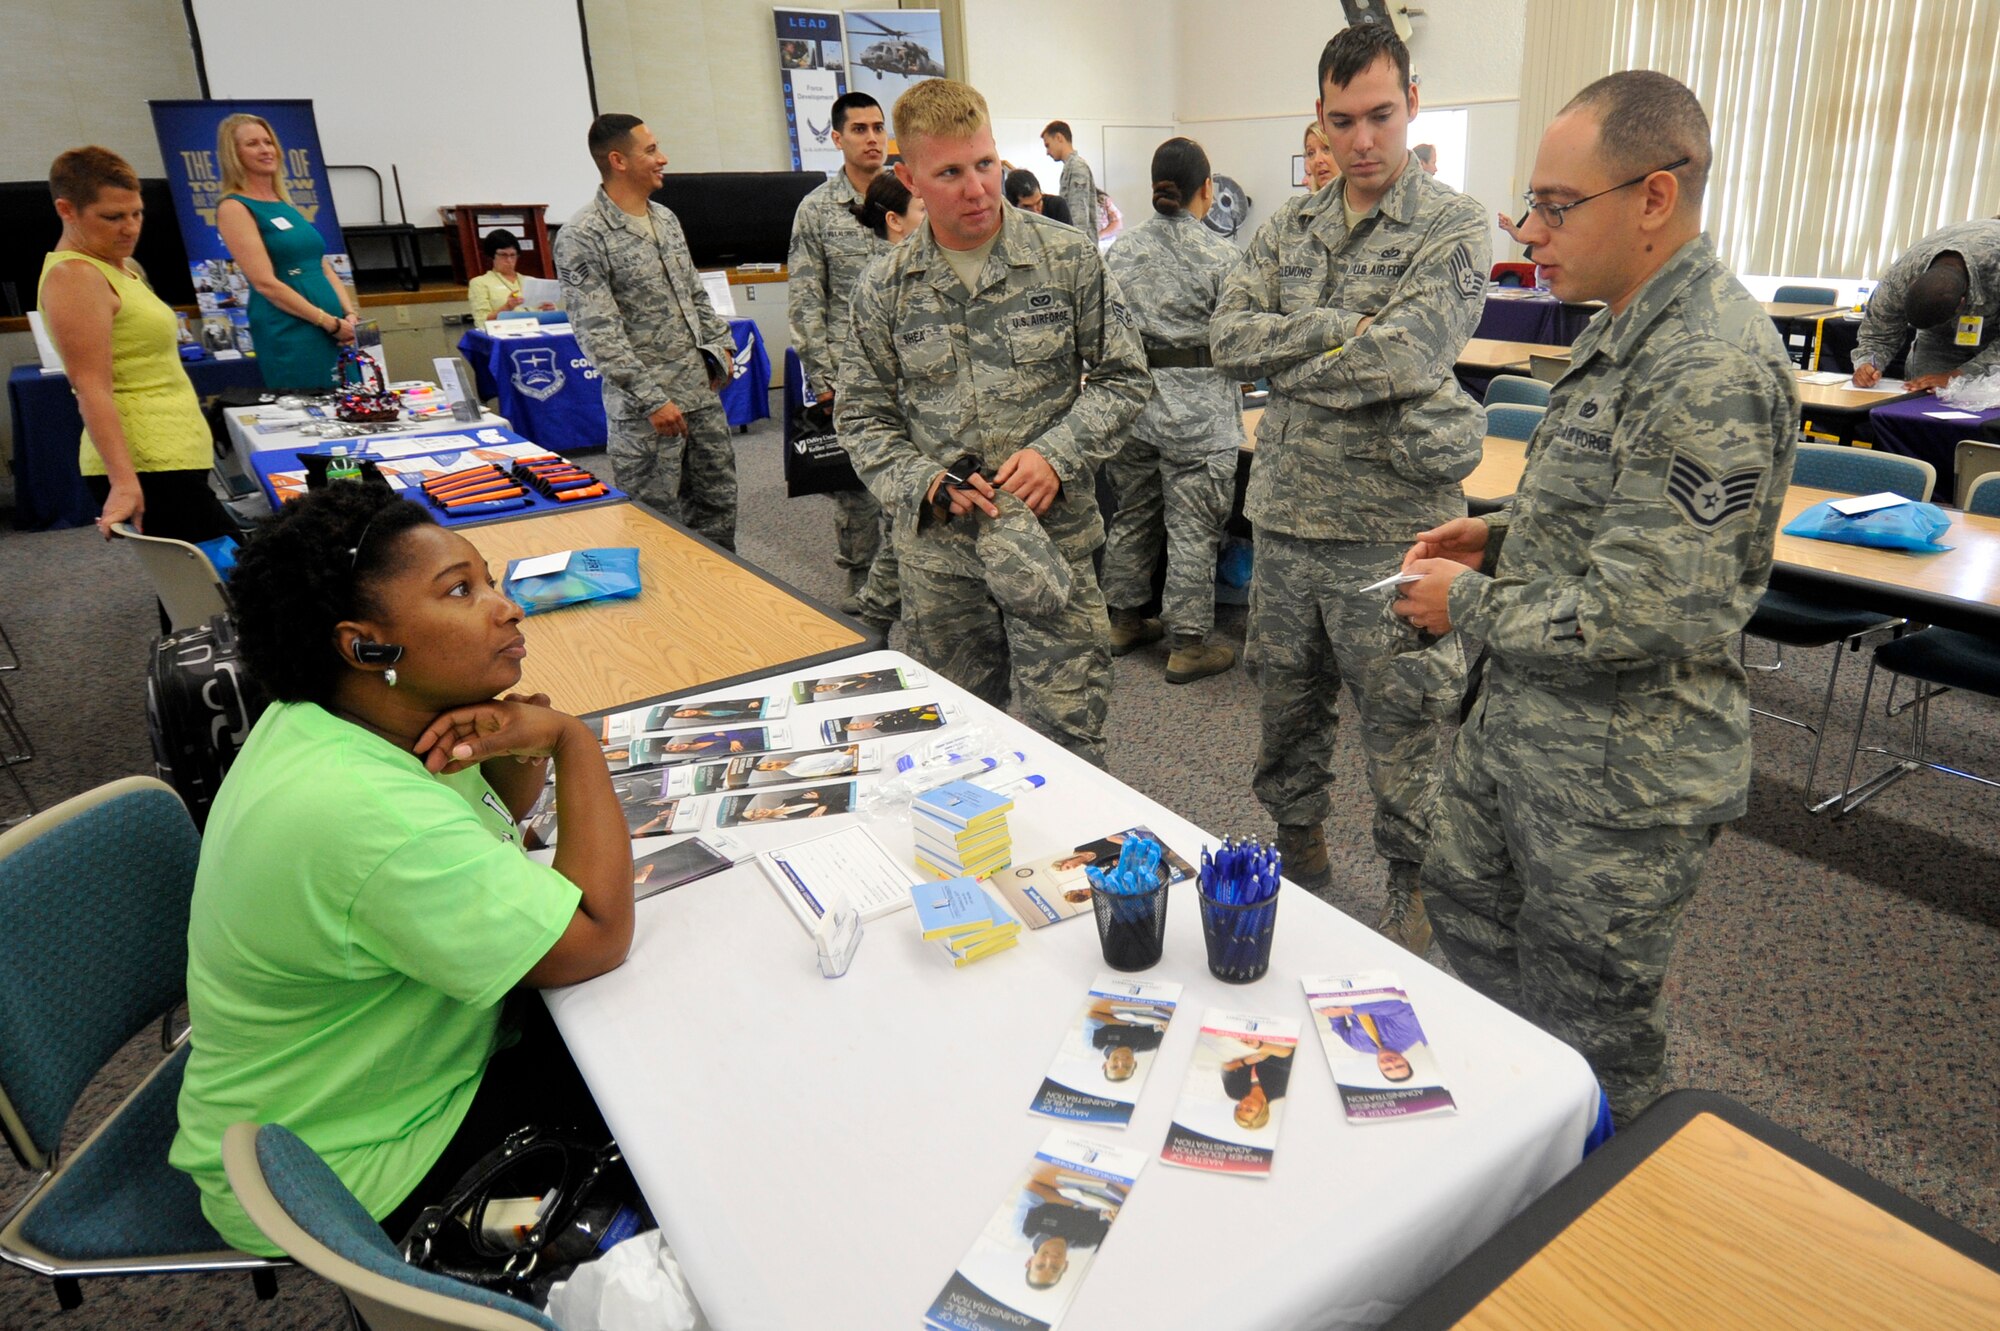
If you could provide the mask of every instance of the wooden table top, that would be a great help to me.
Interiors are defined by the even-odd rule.
[[[531,616],[522,627],[529,647],[520,688],[549,693],[554,706],[577,715],[592,713],[846,655],[872,645],[865,633],[777,582],[628,502],[461,529],[500,577],[507,560],[571,549],[636,546],[640,551],[642,589],[638,598],[590,603]]]
[[[1506,341],[1474,337],[1470,339],[1456,361],[1456,366],[1475,371],[1501,370],[1528,364],[1531,356],[1568,357],[1571,352],[1570,346]]]
[[[1800,394],[1802,410],[1865,412],[1889,403],[1901,401],[1917,394],[1895,391],[1890,392],[1855,389],[1844,384],[1822,385],[1800,382],[1798,388]]]
[[[1967,1327],[2000,1325],[2000,1274],[1711,1112],[1694,1116],[1455,1324],[1464,1331],[1563,1331],[1568,1328],[1712,1328],[1722,1331],[1819,1326],[1890,1328],[1914,1325]]]
[[[1770,316],[1775,319],[1806,318],[1841,314],[1846,310],[1846,306],[1809,303],[1766,301],[1761,303]]]
[[[2000,519],[1945,509],[1953,525],[1938,541],[1953,548],[1936,555],[1877,549],[1778,534],[1773,553],[1778,566],[1787,572],[1824,576],[1873,584],[1892,600],[1911,592],[2000,611]],[[1493,501],[1511,496],[1517,489],[1525,464],[1525,442],[1489,436],[1485,439],[1483,462],[1463,483],[1470,498]],[[1783,500],[1782,519],[1786,525],[1815,503],[1841,497],[1841,493],[1794,485]]]

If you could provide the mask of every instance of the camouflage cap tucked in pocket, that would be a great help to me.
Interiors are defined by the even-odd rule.
[[[1030,619],[1046,619],[1055,616],[1069,601],[1074,584],[1068,563],[1037,517],[1020,500],[1004,492],[995,492],[993,499],[1000,512],[998,518],[977,517],[977,554],[982,566],[989,591],[1004,612]]]

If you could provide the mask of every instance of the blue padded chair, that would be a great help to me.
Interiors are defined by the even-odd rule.
[[[271,1242],[341,1289],[372,1331],[562,1331],[556,1322],[523,1302],[411,1266],[332,1170],[300,1137],[282,1126],[237,1123],[225,1131],[222,1154],[229,1182],[248,1217]]]
[[[1484,400],[1488,408],[1512,404],[1547,407],[1550,399],[1550,386],[1545,382],[1525,376],[1504,374],[1496,376],[1489,382]]]
[[[188,1047],[171,1052],[72,1154],[58,1158],[63,1129],[83,1091],[109,1058],[141,1031],[170,1015],[184,997],[189,911],[199,849],[198,835],[178,795],[156,778],[118,780],[56,806],[0,835],[0,1127],[19,1162],[42,1176],[0,1230],[0,1258],[52,1279],[63,1308],[79,1304],[81,1277],[228,1270],[252,1270],[260,1297],[274,1292],[273,1262],[232,1250],[205,1221],[193,1179],[167,1163]]]
[[[1929,711],[1933,698],[1954,688],[1992,696],[2000,696],[2000,640],[1956,629],[1929,627],[1878,647],[1873,654],[1863,696],[1861,717],[1864,723],[1876,667],[1933,687],[1920,690],[1906,707],[1911,714],[1911,745],[1907,754],[1881,746],[1862,747],[1859,722],[1851,749],[1841,813],[1848,813],[1900,778],[1923,767],[1990,786],[2000,786],[2000,782],[1928,760]],[[2000,518],[2000,474],[1989,474],[1976,481],[1967,497],[1966,512]],[[1855,786],[1854,773],[1860,752],[1879,754],[1893,760],[1885,770]]]
[[[1488,436],[1527,441],[1545,416],[1545,408],[1518,403],[1488,407],[1486,432]]]
[[[1779,286],[1774,296],[1774,302],[1833,306],[1838,299],[1837,290],[1832,287],[1791,284]]]
[[[1844,801],[1844,791],[1816,798],[1815,786],[1843,652],[1859,651],[1866,635],[1899,629],[1903,621],[1874,611],[1857,608],[1820,594],[1808,597],[1780,588],[1768,589],[1744,630],[1745,635],[1777,643],[1780,652],[1776,665],[1745,668],[1768,672],[1783,669],[1783,647],[1835,647],[1819,719],[1816,724],[1753,707],[1753,714],[1813,733],[1814,745],[1805,785],[1806,808],[1816,814]],[[1934,468],[1920,460],[1845,446],[1800,444],[1796,456],[1792,483],[1815,488],[1861,493],[1893,491],[1919,501],[1928,501],[1935,478]]]
[[[2000,471],[2000,444],[1978,440],[1959,440],[1955,446],[1954,455],[1955,501],[1959,507],[1968,511],[1980,511],[1972,508],[1972,492],[1977,483],[1984,478]]]

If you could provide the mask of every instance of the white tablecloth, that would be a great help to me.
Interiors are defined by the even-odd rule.
[[[223,413],[230,440],[241,454],[275,450],[308,449],[329,442],[361,443],[371,439],[392,441],[416,435],[474,431],[487,427],[509,428],[509,421],[505,418],[483,410],[477,423],[458,422],[449,416],[418,422],[406,422],[395,429],[333,439],[304,433],[292,428],[260,430],[260,426],[280,424],[288,417],[298,416],[302,424],[306,419],[302,414],[286,412],[275,406],[229,408]]]
[[[1024,934],[1019,947],[956,972],[903,911],[871,923],[845,978],[821,979],[810,941],[757,867],[745,865],[641,903],[629,961],[604,977],[547,996],[557,1022],[718,1331],[913,1328],[1052,1126],[1025,1110],[1102,960],[1089,914]],[[1575,1165],[1597,1109],[1598,1087],[1580,1055],[1297,888],[1283,887],[1270,974],[1252,986],[1228,986],[1208,976],[1193,883],[1173,888],[1164,958],[1145,978],[1185,983],[1183,1000],[1129,1129],[1081,1128],[1153,1156],[1062,1325],[1068,1331],[1364,1327],[1384,1320]],[[1215,1176],[1165,1166],[1156,1159],[1205,1008],[1218,1005],[1307,1019],[1299,977],[1374,969],[1400,972],[1460,1109],[1453,1117],[1349,1126],[1308,1020],[1268,1181]],[[1019,797],[1010,818],[1017,861],[1052,854],[1109,831],[1145,822],[1190,861],[1215,839],[942,680],[926,688],[1029,755],[1049,785]],[[794,743],[821,719],[912,701],[910,694],[793,708]],[[751,849],[787,843],[848,820],[733,831]],[[808,674],[914,664],[882,651]],[[908,828],[873,826],[890,851],[908,856]]]

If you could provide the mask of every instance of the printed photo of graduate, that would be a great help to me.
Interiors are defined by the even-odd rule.
[[[929,703],[896,710],[859,715],[823,722],[821,732],[824,742],[831,745],[895,735],[917,733],[939,728],[945,724],[942,706],[936,703]]]
[[[661,704],[648,709],[641,729],[647,732],[667,731],[701,727],[707,725],[768,720],[772,714],[771,700],[763,696],[684,703]]]
[[[849,781],[754,794],[729,795],[721,798],[716,825],[720,828],[779,822],[790,822],[821,818],[849,812],[853,806],[857,783]]]
[[[905,690],[912,687],[901,670],[883,669],[798,681],[793,686],[793,699],[801,705]]]

